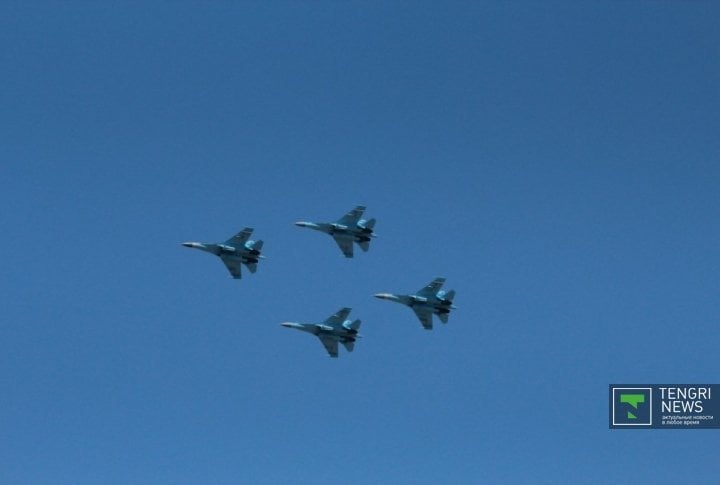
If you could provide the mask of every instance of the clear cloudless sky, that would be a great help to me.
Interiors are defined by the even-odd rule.
[[[0,484],[467,483],[718,483],[720,430],[633,431],[607,429],[609,383],[719,383],[720,233],[720,6],[713,1],[313,2],[9,1],[0,3],[0,251]],[[233,281],[217,258],[180,246],[181,241],[222,241],[248,225],[267,243],[258,273]],[[425,332],[409,308],[372,298],[373,292],[414,292],[439,275],[458,293],[450,322]],[[295,220],[333,221],[359,203],[378,221],[371,250],[346,260],[328,236],[293,226]],[[345,305],[363,322],[356,350],[331,360],[315,337],[280,327],[281,321],[319,322]]]

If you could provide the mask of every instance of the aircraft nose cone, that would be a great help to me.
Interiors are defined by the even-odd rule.
[[[192,243],[188,242],[184,242],[180,244],[182,244],[182,246],[188,247],[192,247]]]
[[[285,322],[281,323],[281,326],[288,328],[290,328],[292,327],[292,323],[290,322]]]

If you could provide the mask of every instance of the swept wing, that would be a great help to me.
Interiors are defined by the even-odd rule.
[[[241,231],[237,234],[226,241],[225,244],[231,246],[238,248],[244,246],[244,245],[252,234],[253,228],[246,227]]]
[[[336,358],[338,357],[338,342],[336,339],[323,335],[319,335],[318,337],[331,357]]]
[[[343,307],[337,312],[326,319],[324,323],[333,327],[341,325],[346,321],[349,314],[352,308]]]
[[[356,226],[363,214],[366,207],[364,206],[357,206],[338,220],[337,223],[348,226]]]
[[[343,253],[347,258],[353,258],[353,241],[351,238],[345,237],[338,235],[333,235],[333,238]]]
[[[433,328],[432,317],[433,313],[429,308],[425,307],[414,307],[413,310],[423,326],[426,330],[430,330]]]
[[[241,279],[241,259],[239,258],[223,256],[221,254],[220,258],[225,265],[234,279]]]
[[[438,277],[417,292],[417,295],[425,298],[430,297],[435,297],[437,293],[443,285],[446,279],[442,277]]]

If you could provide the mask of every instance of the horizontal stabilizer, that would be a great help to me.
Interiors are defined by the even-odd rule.
[[[248,269],[251,273],[255,273],[257,270],[257,263],[248,263],[246,265]]]
[[[344,341],[343,344],[349,353],[353,351],[355,342],[353,341]]]
[[[361,241],[363,242],[359,242],[358,244],[363,251],[366,252],[369,250],[369,241]]]
[[[448,313],[439,313],[438,316],[442,323],[447,323],[448,321]]]

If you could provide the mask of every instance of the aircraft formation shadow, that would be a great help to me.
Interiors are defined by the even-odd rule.
[[[447,323],[450,311],[457,308],[452,304],[456,292],[441,290],[446,278],[438,277],[414,293],[406,294],[380,293],[374,294],[376,298],[400,303],[412,309],[425,330],[433,329],[433,315],[437,316],[442,323]],[[223,243],[183,242],[183,246],[201,250],[219,257],[234,279],[240,279],[243,264],[252,273],[257,272],[259,261],[265,257],[261,253],[263,245],[263,240],[250,240],[254,228],[247,227]],[[330,235],[334,240],[346,258],[354,258],[353,248],[355,243],[366,253],[369,249],[370,241],[377,236],[374,231],[375,219],[362,219],[366,206],[357,206],[335,222],[295,222],[297,226],[312,229]],[[337,359],[339,343],[343,345],[348,352],[352,352],[356,341],[361,336],[358,332],[361,323],[360,319],[352,320],[348,318],[352,308],[344,307],[323,321],[307,323],[287,322],[281,323],[283,327],[296,329],[317,336],[330,356]]]

